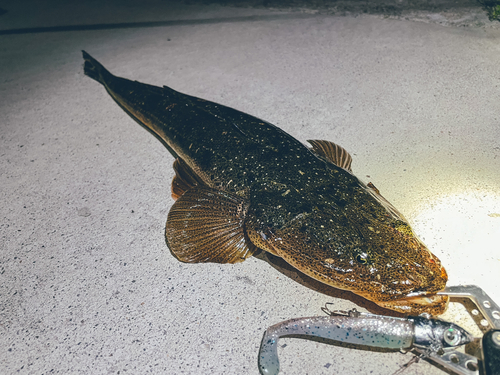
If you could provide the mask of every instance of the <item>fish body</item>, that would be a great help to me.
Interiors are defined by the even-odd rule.
[[[379,192],[371,183],[366,185],[351,172],[351,156],[341,147],[329,141],[309,141],[312,147],[308,147],[272,124],[231,108],[178,92],[168,87],[158,87],[114,76],[84,51],[85,74],[101,83],[119,106],[160,140],[176,159],[174,163],[176,174],[172,183],[172,196],[176,201],[169,213],[165,232],[167,244],[175,257],[184,262],[206,262],[235,263],[245,260],[259,248],[280,257],[300,271],[326,284],[358,294],[386,308],[413,314],[425,311],[435,314],[443,313],[447,305],[447,297],[435,294],[446,286],[447,276],[440,262],[413,233],[407,221]]]

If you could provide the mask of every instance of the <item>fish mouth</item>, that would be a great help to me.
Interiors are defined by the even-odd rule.
[[[428,313],[435,316],[443,314],[447,309],[449,301],[449,296],[440,294],[425,292],[413,292],[402,298],[392,300],[376,302],[379,306],[400,312],[407,315],[418,315],[422,313]]]

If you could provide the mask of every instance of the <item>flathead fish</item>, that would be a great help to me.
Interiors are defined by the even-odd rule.
[[[85,74],[102,84],[114,100],[128,115],[158,138],[175,158],[175,176],[172,182],[172,197],[176,200],[168,215],[165,233],[167,244],[173,255],[182,262],[238,263],[249,257],[259,248],[283,259],[298,270],[319,281],[336,288],[351,291],[383,307],[408,314],[427,312],[438,315],[446,309],[448,298],[435,293],[445,288],[447,274],[440,262],[414,234],[407,220],[381,195],[374,185],[362,183],[352,172],[350,154],[339,145],[323,140],[311,140],[308,147],[272,124],[228,107],[178,92],[166,86],[158,87],[114,76],[87,53],[83,52]]]

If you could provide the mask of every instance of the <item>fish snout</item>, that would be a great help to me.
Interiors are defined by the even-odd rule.
[[[434,315],[441,315],[447,308],[449,300],[448,296],[436,294],[445,288],[448,277],[445,269],[436,258],[431,263],[433,267],[422,267],[418,269],[414,267],[409,267],[403,280],[400,280],[393,285],[395,293],[392,298],[381,301],[375,301],[379,306],[400,312],[405,314],[418,315],[425,312]]]
[[[379,302],[375,302],[380,306],[389,309],[397,311],[406,315],[419,315],[423,313],[428,313],[435,316],[443,314],[447,309],[449,301],[449,296],[437,294],[425,294],[410,296],[403,298],[394,300]]]

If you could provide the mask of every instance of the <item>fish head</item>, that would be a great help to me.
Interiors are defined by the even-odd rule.
[[[284,202],[266,210],[263,206],[251,212],[253,219],[247,225],[247,232],[251,241],[257,246],[279,256],[300,271],[319,281],[339,289],[348,290],[386,308],[406,314],[417,315],[425,311],[435,316],[441,314],[447,309],[448,297],[436,294],[446,287],[447,274],[439,259],[434,255],[429,250],[415,234],[406,220],[390,203],[380,198],[364,185],[360,185],[356,196],[342,204],[336,203],[335,197],[298,204],[287,208]]]

